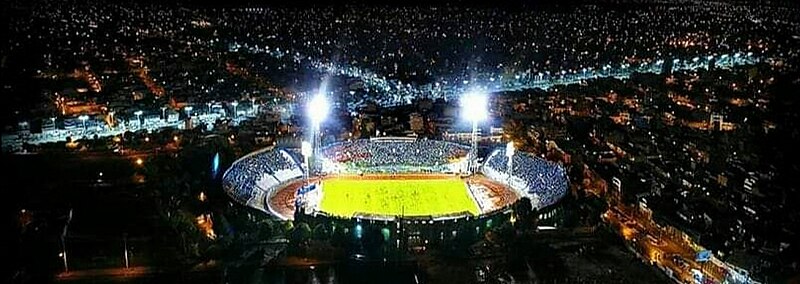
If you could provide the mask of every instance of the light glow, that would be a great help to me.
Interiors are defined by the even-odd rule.
[[[505,153],[507,157],[513,157],[515,150],[515,148],[513,142],[508,142],[506,146],[506,150]]]
[[[307,107],[307,112],[310,118],[313,125],[319,125],[328,115],[330,106],[328,101],[324,94],[319,93],[309,103]]]
[[[488,104],[488,98],[486,94],[477,92],[471,92],[466,94],[461,98],[462,110],[463,111],[462,115],[470,121],[475,122],[479,122],[485,120],[488,116],[488,112],[487,108]]]
[[[307,141],[303,141],[301,145],[301,153],[303,156],[308,157],[312,154],[312,147],[311,143]]]

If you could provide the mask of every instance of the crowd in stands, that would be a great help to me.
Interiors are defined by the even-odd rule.
[[[324,160],[323,164],[330,164],[347,165],[343,167],[327,167],[328,172],[335,168],[339,171],[355,170],[364,172],[377,171],[389,171],[393,169],[404,172],[411,171],[428,171],[439,172],[454,171],[451,165],[460,161],[470,152],[468,146],[448,142],[433,140],[398,139],[378,140],[361,139],[353,141],[334,144],[324,148],[322,154]]]
[[[505,149],[497,149],[488,156],[482,168],[482,172],[491,179],[506,184],[530,198],[538,208],[546,207],[557,202],[566,194],[568,186],[568,182],[565,169],[560,165],[526,153],[519,152],[515,152],[512,158],[512,172],[510,177],[508,174],[508,158],[505,153]]]
[[[347,166],[337,168],[339,172],[350,170],[356,170],[362,172],[380,172],[389,169],[399,172],[419,171],[448,171],[448,165],[463,162],[469,151],[468,146],[442,141],[430,140],[397,139],[377,140],[362,139],[354,141],[333,144],[322,149],[322,158],[325,162]],[[303,176],[303,169],[296,152],[283,149],[272,149],[251,154],[233,164],[223,177],[223,186],[230,196],[239,202],[250,205],[260,203],[276,187],[289,181]],[[540,208],[554,204],[566,194],[568,183],[564,167],[529,154],[518,152],[513,155],[513,172],[511,176],[507,175],[508,158],[505,154],[505,149],[497,149],[488,156],[482,167],[482,172],[491,179],[508,185],[523,195],[528,197]]]
[[[263,198],[278,185],[294,179],[302,177],[303,172],[298,159],[289,152],[283,149],[271,149],[252,154],[234,163],[225,174],[223,178],[223,186],[230,196],[239,202],[248,205],[263,202]]]

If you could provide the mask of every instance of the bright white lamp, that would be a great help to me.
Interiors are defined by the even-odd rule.
[[[329,112],[329,103],[326,97],[322,94],[318,94],[310,101],[307,107],[307,112],[311,120],[313,125],[318,126],[327,116]]]

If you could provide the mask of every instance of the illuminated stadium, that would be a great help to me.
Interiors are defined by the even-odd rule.
[[[566,194],[567,182],[563,167],[528,154],[517,152],[512,154],[511,163],[512,173],[508,172],[509,160],[504,146],[492,151],[474,173],[470,173],[469,163],[470,147],[452,142],[410,138],[374,138],[335,143],[319,149],[313,173],[307,179],[303,155],[296,149],[268,148],[247,155],[234,162],[223,176],[223,188],[235,200],[250,207],[265,211],[281,219],[293,219],[298,208],[306,215],[317,215],[375,220],[394,220],[398,218],[426,218],[437,220],[467,217],[472,218],[504,209],[523,196],[528,196],[536,208],[545,208],[557,203]]]
[[[478,123],[488,117],[488,95],[472,91],[461,98],[463,114],[472,124],[472,142],[469,146],[451,142],[403,137],[387,137],[342,141],[320,147],[319,136],[320,125],[329,112],[329,103],[324,95],[319,94],[309,100],[307,105],[312,137],[311,142],[303,142],[301,149],[268,148],[247,155],[234,162],[223,176],[223,187],[230,196],[242,204],[264,211],[284,220],[300,218],[333,218],[343,220],[364,220],[379,221],[412,220],[426,224],[444,220],[478,220],[498,212],[512,220],[509,207],[522,197],[527,197],[534,208],[545,209],[557,203],[567,192],[567,179],[563,167],[528,154],[515,152],[512,143],[494,150],[478,165]],[[550,218],[553,214],[552,210],[541,216]]]

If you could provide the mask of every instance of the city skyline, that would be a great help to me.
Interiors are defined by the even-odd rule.
[[[75,282],[328,283],[788,283],[798,280],[800,213],[792,204],[800,195],[796,183],[797,102],[800,6],[782,1],[452,1],[373,3],[355,0],[344,3],[316,0],[275,3],[260,1],[202,1],[154,2],[36,0],[4,4],[10,37],[2,49],[2,156],[12,167],[3,174],[9,180],[12,258],[18,260],[2,278],[11,283]]]

